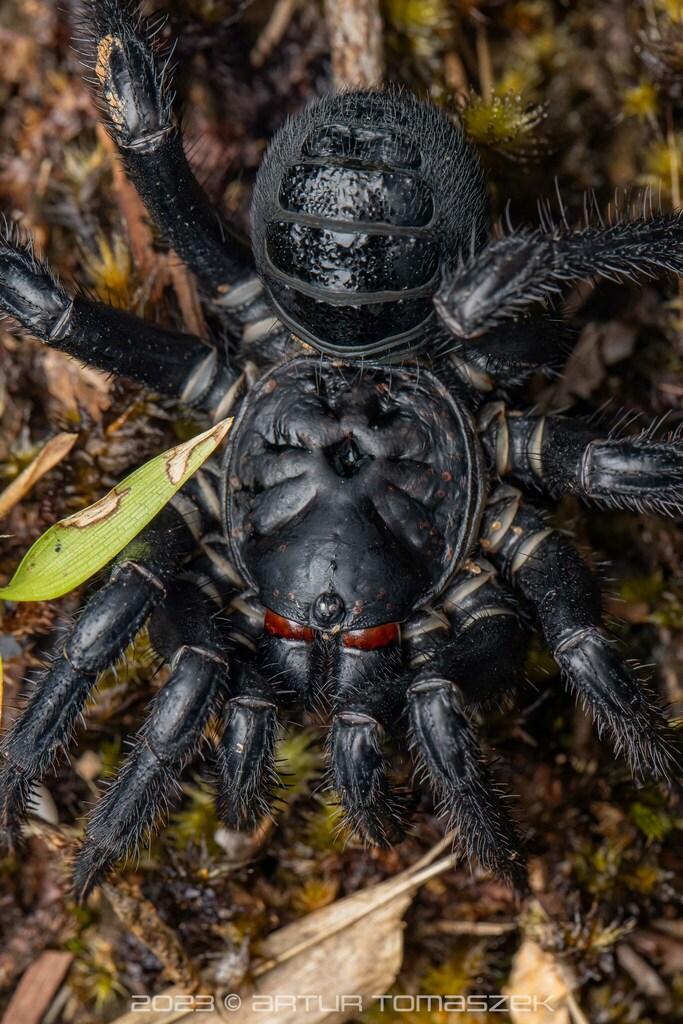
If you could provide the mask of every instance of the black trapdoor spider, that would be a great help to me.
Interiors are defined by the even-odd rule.
[[[217,797],[221,817],[230,827],[251,827],[268,808],[279,707],[299,706],[328,715],[330,776],[350,824],[374,844],[392,844],[402,835],[402,808],[391,787],[382,738],[408,735],[463,852],[523,888],[526,878],[517,833],[491,780],[465,709],[506,693],[519,680],[526,643],[513,592],[524,597],[568,683],[629,761],[635,777],[668,781],[678,772],[664,715],[604,630],[597,583],[572,546],[511,483],[556,497],[571,492],[590,503],[678,513],[683,495],[683,446],[679,440],[609,438],[563,418],[517,413],[486,395],[555,360],[565,341],[545,302],[565,282],[596,275],[615,277],[683,270],[683,226],[679,215],[661,215],[578,231],[524,232],[492,241],[486,182],[475,153],[445,114],[405,92],[374,91],[319,98],[284,125],[269,145],[254,188],[252,257],[225,231],[188,167],[164,77],[142,23],[128,4],[96,0],[88,6],[96,72],[119,156],[158,228],[198,278],[208,303],[227,318],[237,354],[231,362],[222,349],[67,292],[12,232],[0,243],[0,307],[34,335],[65,353],[169,395],[217,422],[232,410],[236,417],[225,460],[200,471],[117,560],[108,583],[90,600],[1,747],[0,819],[10,843],[20,830],[35,785],[64,747],[101,670],[115,662],[148,619],[153,645],[172,670],[119,774],[90,816],[74,868],[75,893],[82,898],[151,827],[214,714],[219,718]]]

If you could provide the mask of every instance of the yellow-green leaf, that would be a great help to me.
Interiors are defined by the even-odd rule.
[[[36,541],[24,557],[9,584],[0,590],[0,598],[16,601],[46,600],[61,596],[85,581],[117,555],[148,524],[212,453],[228,433],[233,422],[231,418],[220,422],[209,430],[161,454],[134,471],[99,501],[55,524]]]

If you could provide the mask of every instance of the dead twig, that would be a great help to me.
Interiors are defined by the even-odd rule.
[[[259,68],[263,66],[265,62],[282,40],[296,10],[299,0],[278,0],[266,25],[260,34],[250,54],[250,62],[252,67]]]
[[[475,936],[479,937],[498,936],[516,931],[519,926],[514,922],[493,922],[456,921],[443,920],[429,923],[429,934],[436,932],[453,936]]]
[[[185,327],[194,334],[203,338],[208,338],[208,330],[195,279],[191,272],[180,261],[173,251],[168,255],[168,269],[172,284],[177,296]]]
[[[187,992],[193,992],[199,983],[195,967],[183,948],[177,934],[162,920],[153,904],[144,897],[137,886],[118,879],[116,884],[106,883],[102,886],[103,892],[124,928],[150,950],[162,962],[167,977],[173,982],[184,985]]]
[[[384,75],[383,29],[378,0],[325,0],[325,13],[330,39],[334,86],[337,91],[347,88],[366,88],[379,85]]]
[[[2,1024],[38,1024],[48,1009],[64,978],[74,958],[72,953],[53,950],[44,952],[28,967],[15,991],[2,1019]]]

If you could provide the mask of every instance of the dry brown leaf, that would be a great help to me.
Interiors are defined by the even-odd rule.
[[[452,855],[435,860],[451,842],[448,837],[410,869],[389,880],[339,901],[273,933],[261,945],[262,960],[253,971],[254,983],[250,990],[231,994],[230,1013],[222,1009],[224,994],[216,995],[216,1003],[221,1009],[202,1014],[203,1024],[220,1024],[227,1019],[233,1024],[249,1024],[266,1020],[271,1024],[334,1024],[358,1016],[358,1000],[367,1008],[373,995],[384,994],[398,975],[403,955],[403,914],[412,901],[416,889],[430,879],[451,868],[455,862]],[[188,1024],[193,1011],[173,1011],[158,1016],[145,1014],[147,1020],[162,1024],[183,1020]],[[139,1013],[133,1012],[117,1019],[113,1024],[137,1024]]]
[[[591,323],[585,327],[566,364],[558,386],[552,388],[553,396],[551,405],[552,409],[561,409],[572,404],[575,398],[588,399],[605,379],[606,370],[601,351],[601,331],[598,325]]]
[[[257,979],[251,997],[243,1000],[241,1007],[230,1015],[235,1024],[245,1024],[262,1020],[264,1007],[272,1007],[271,1020],[275,1017],[280,1024],[296,1021],[300,1024],[331,1024],[348,1020],[369,1004],[373,995],[384,994],[397,976],[403,957],[403,929],[402,916],[412,900],[412,892],[405,892],[368,911],[368,915],[343,923],[341,928],[301,946],[296,946],[298,935],[288,936],[293,944],[293,956],[288,956],[290,950],[283,950],[283,957]],[[330,921],[333,926],[342,922]]]
[[[5,515],[26,496],[36,482],[63,460],[73,446],[78,437],[77,433],[61,433],[50,438],[35,458],[9,485],[0,495],[0,517]]]
[[[638,328],[633,325],[629,325],[617,320],[612,320],[603,325],[601,349],[603,360],[608,367],[614,365],[631,357],[635,349],[638,338]]]
[[[91,367],[84,366],[57,351],[46,349],[43,354],[43,368],[48,392],[58,404],[61,413],[67,415],[77,422],[83,410],[93,423],[99,423],[111,404],[110,395],[112,384],[107,374]]]
[[[503,992],[509,999],[509,1012],[513,1024],[570,1024],[570,1014],[568,1004],[568,987],[560,972],[552,955],[546,952],[534,941],[525,939],[515,954],[509,981]],[[529,998],[533,1003],[528,1005]]]

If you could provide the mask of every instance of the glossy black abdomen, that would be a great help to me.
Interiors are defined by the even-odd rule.
[[[313,102],[283,127],[271,144],[258,175],[254,199],[252,238],[257,264],[278,316],[297,336],[321,350],[335,354],[372,355],[417,345],[427,339],[433,319],[432,297],[438,285],[441,265],[454,259],[488,228],[488,202],[480,165],[460,133],[441,112],[405,93],[350,93]]]

